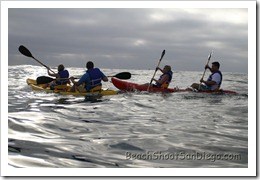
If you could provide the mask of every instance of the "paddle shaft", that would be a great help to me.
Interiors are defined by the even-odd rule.
[[[31,57],[35,60],[40,64],[51,71],[52,73],[57,74],[52,70],[48,67],[48,66],[44,64],[40,61],[33,57]]]
[[[157,70],[156,69],[151,79],[150,84],[151,85],[154,78],[156,74]],[[159,67],[161,61],[162,60],[158,61],[157,67]]]
[[[55,72],[51,70],[48,66],[44,64],[33,56],[31,53],[25,46],[21,45],[22,46],[18,46],[20,47],[18,48],[21,54],[25,55],[23,56],[31,57],[32,58],[40,64],[48,69],[53,73],[55,74]]]
[[[211,58],[213,52],[212,51],[208,57],[208,61],[207,59],[206,67],[208,65]],[[205,69],[201,79],[203,79],[205,75],[207,69]],[[199,90],[202,83],[201,81],[200,83],[199,88]]]
[[[127,72],[123,72],[119,73],[115,75],[111,76],[106,76],[108,77],[112,78],[110,77],[115,77],[119,79],[130,79],[131,77],[131,73]],[[57,78],[60,79],[71,79],[69,78]],[[74,79],[79,79],[79,77],[75,77]]]
[[[151,85],[157,71],[157,67],[159,67],[161,61],[165,54],[165,50],[164,49],[161,55],[161,58],[159,60],[156,68],[152,78],[150,82],[147,90],[149,91],[149,89]]]
[[[130,79],[131,77],[131,73],[129,72],[122,72],[115,75],[106,76],[109,77],[112,78],[110,77],[115,77],[119,79]],[[61,79],[70,79],[68,78],[58,78]],[[76,79],[80,79],[78,78],[73,78]]]

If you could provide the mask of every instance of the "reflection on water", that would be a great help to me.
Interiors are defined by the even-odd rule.
[[[139,93],[124,93],[117,95],[91,99],[82,97],[64,96],[53,94],[47,94],[43,92],[33,92],[26,84],[26,78],[33,78],[45,74],[45,69],[35,71],[34,66],[24,66],[20,68],[9,66],[8,91],[9,165],[15,167],[219,167],[248,167],[248,118],[247,75],[243,74],[224,73],[225,79],[223,83],[223,89],[236,90],[240,95],[219,95],[188,93],[161,94]],[[191,77],[197,77],[201,72],[175,72],[173,86],[184,88],[199,80]],[[131,70],[133,75],[131,81],[142,83],[148,82],[153,71],[145,71]],[[103,70],[108,74],[115,74],[123,70]],[[71,74],[80,75],[76,73],[81,71],[77,68],[70,68]],[[104,83],[105,88],[115,89],[111,83]],[[19,73],[15,69],[23,71]]]

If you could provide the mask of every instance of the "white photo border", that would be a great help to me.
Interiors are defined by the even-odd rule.
[[[185,1],[2,1],[1,4],[1,176],[84,176],[256,176],[256,1],[251,1],[189,1],[189,4]],[[8,165],[8,77],[8,47],[8,8],[247,8],[248,10],[248,95],[248,168],[165,168],[86,168],[15,168]]]

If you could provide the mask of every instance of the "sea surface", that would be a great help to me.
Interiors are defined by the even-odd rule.
[[[91,168],[98,168],[102,167],[111,168],[141,168],[145,167],[178,168],[248,168],[248,74],[223,72],[222,89],[237,91],[239,95],[223,95],[201,94],[193,92],[187,92],[167,94],[155,93],[121,93],[117,95],[103,97],[95,101],[86,101],[84,97],[64,96],[56,94],[41,92],[34,92],[26,83],[26,78],[35,78],[47,74],[46,69],[40,66],[21,65],[19,66],[8,66],[8,165],[14,167]],[[186,88],[194,82],[198,82],[204,72],[174,71],[173,80],[170,87]],[[112,75],[126,71],[132,73],[132,77],[129,81],[140,83],[148,83],[154,71],[148,70],[102,69],[106,75]],[[80,77],[86,69],[80,68],[68,68],[71,75]],[[111,82],[105,82],[102,87],[117,90]],[[156,78],[160,75],[158,71]]]

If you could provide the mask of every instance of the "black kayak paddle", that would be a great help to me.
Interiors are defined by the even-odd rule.
[[[38,78],[37,76],[36,83],[39,84],[46,84],[51,82],[56,79],[46,76],[39,76]]]
[[[40,64],[48,69],[50,69],[50,71],[53,73],[55,73],[55,72],[51,70],[47,65],[44,64],[40,61],[35,58],[34,57],[31,53],[25,46],[21,45],[20,45],[18,49],[20,53],[24,55],[25,56],[33,58],[35,60]]]
[[[154,78],[157,71],[157,69],[159,66],[161,61],[165,54],[165,50],[164,49],[161,55],[161,58],[159,59],[158,64],[156,68],[152,78],[149,84],[147,91],[149,91],[149,89],[152,84],[152,82]]]
[[[107,76],[110,77],[115,77],[119,79],[125,79],[126,80],[131,78],[131,73],[127,72],[123,72],[119,73],[113,76]]]
[[[25,46],[21,45],[20,45],[18,49],[20,53],[24,55],[25,56],[30,57],[37,61],[40,64],[48,69],[50,69],[51,72],[56,73],[53,71],[47,66],[40,61],[35,58],[34,57],[32,54]],[[38,85],[39,84],[44,84],[49,83],[55,79],[45,76],[41,76],[39,77],[38,77],[36,81]],[[113,76],[107,76],[110,77],[115,77],[119,79],[130,79],[131,77],[131,73],[127,72],[122,72],[120,73],[119,73]]]
[[[44,84],[52,82],[52,81],[56,79],[46,76],[38,76],[36,80],[37,84]],[[120,73],[119,73],[113,76],[107,76],[110,77],[115,77],[119,79],[125,79],[123,80],[130,79],[131,77],[131,73],[127,72],[122,72]],[[64,79],[70,79],[68,78],[61,78]],[[79,78],[74,78],[77,79]]]
[[[208,65],[210,60],[213,53],[213,52],[212,50],[208,57],[207,61],[206,66]],[[205,67],[204,72],[201,79],[203,79],[205,75],[207,69]],[[199,86],[199,90],[200,89],[202,82],[200,82]]]

